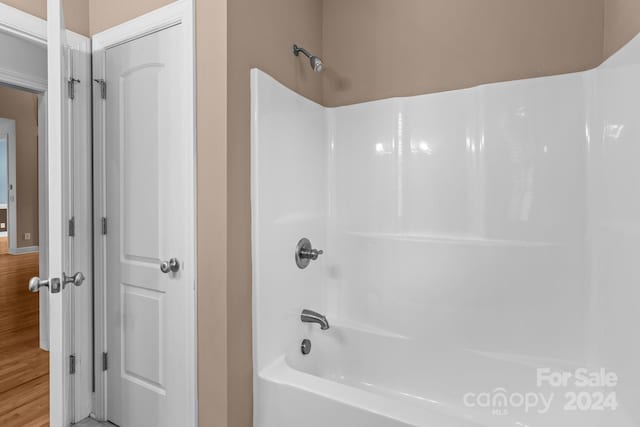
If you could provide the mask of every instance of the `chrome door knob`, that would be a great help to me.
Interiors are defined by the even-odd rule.
[[[68,284],[72,284],[77,287],[81,285],[84,281],[85,277],[82,272],[78,272],[73,275],[69,276],[66,275],[66,273],[63,273],[63,289]]]
[[[30,279],[29,284],[29,291],[33,293],[39,292],[39,289],[43,287],[48,287],[49,285],[49,280],[45,280],[41,279],[38,277],[34,277]]]
[[[45,287],[50,287],[50,292],[53,294],[58,294],[61,290],[61,282],[59,278],[53,278],[46,280],[41,279],[38,277],[33,277],[29,282],[29,291],[34,293],[39,292],[40,288]],[[81,279],[84,280],[84,275]]]
[[[164,261],[160,264],[160,268],[162,272],[166,274],[171,272],[175,273],[179,271],[180,267],[179,261],[175,258],[172,258],[168,261]]]

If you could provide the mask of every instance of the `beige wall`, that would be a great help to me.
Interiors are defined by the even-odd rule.
[[[604,40],[604,60],[610,56],[623,46],[640,32],[640,1],[636,0],[604,0],[605,9],[604,16],[605,21]]]
[[[321,76],[313,72],[305,61],[292,55],[291,48],[294,41],[321,56],[322,21],[322,0],[229,0],[228,5],[228,128],[228,163],[227,212],[228,228],[228,267],[227,302],[228,318],[229,426],[250,427],[252,418],[251,291],[250,157],[250,68],[257,67],[273,76],[284,84],[304,95],[319,102],[322,97],[322,87]]]
[[[323,53],[328,69],[324,82],[324,103],[329,106],[342,105],[376,99],[441,91],[472,86],[484,83],[579,71],[598,65],[602,59],[603,9],[602,0],[441,0],[324,0]]]
[[[16,124],[16,181],[17,247],[37,246],[39,241],[38,230],[39,209],[38,202],[38,138],[37,134],[38,102],[37,96],[31,93],[0,86],[0,117],[15,120]],[[31,233],[31,240],[25,240],[23,233]]]
[[[228,369],[227,340],[229,333],[227,329],[229,309],[227,305],[227,175],[229,169],[227,163],[227,64],[227,0],[196,0],[197,110],[197,167],[198,239],[197,243],[198,257],[198,378],[199,426],[224,427],[233,425],[228,422]],[[247,389],[246,394],[250,402],[251,389]]]
[[[165,5],[171,3],[173,0],[75,0],[78,1],[83,1],[89,4],[89,22],[90,34],[95,34],[108,28],[119,24]],[[65,12],[66,10],[66,2],[65,4]]]
[[[2,3],[4,3],[18,9],[46,20],[47,0],[2,0]]]
[[[89,17],[89,10],[90,4],[89,0],[63,0],[65,19],[65,24],[68,29],[83,35],[90,36]],[[113,0],[109,0],[110,3]]]
[[[83,35],[89,35],[89,0],[64,0],[65,23],[68,29]],[[36,16],[46,20],[47,0],[2,0],[2,2]]]

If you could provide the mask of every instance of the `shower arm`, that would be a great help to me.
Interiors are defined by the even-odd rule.
[[[300,47],[295,44],[293,46],[293,53],[295,56],[299,56],[299,53],[302,52],[307,58],[311,58],[312,54],[304,48]]]
[[[293,51],[294,56],[298,57],[301,51],[309,60],[309,64],[314,71],[320,73],[323,69],[323,64],[321,59],[305,49],[295,44],[294,43],[292,53]]]

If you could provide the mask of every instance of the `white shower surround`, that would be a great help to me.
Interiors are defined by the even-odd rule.
[[[254,426],[261,427],[515,426],[640,426],[640,366],[640,341],[635,330],[640,323],[640,264],[637,260],[640,235],[640,37],[635,39],[599,68],[587,72],[494,84],[437,94],[385,100],[327,109],[289,90],[259,70],[252,70],[252,202],[253,240]],[[621,379],[616,391],[620,407],[615,411],[567,413],[558,399],[548,414],[535,415],[512,409],[508,415],[495,416],[490,409],[465,406],[464,395],[505,388],[511,393],[536,391],[536,368],[571,370],[581,367],[613,370]],[[304,270],[295,267],[294,247],[303,236],[326,253]],[[332,329],[326,331],[299,321],[303,307],[326,314]],[[301,356],[299,344],[306,337],[312,341],[311,355]]]

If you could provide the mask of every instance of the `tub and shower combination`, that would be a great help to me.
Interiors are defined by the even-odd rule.
[[[640,87],[640,39],[635,39],[601,66],[588,72],[494,84],[437,94],[384,100],[335,108],[324,108],[289,90],[260,70],[252,70],[252,194],[254,309],[254,418],[256,427],[461,427],[484,426],[557,427],[631,427],[640,425]],[[306,268],[296,265],[296,246],[304,237],[323,254],[306,252]],[[300,319],[305,308],[326,317],[327,325]]]

